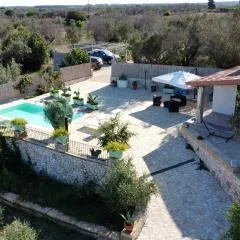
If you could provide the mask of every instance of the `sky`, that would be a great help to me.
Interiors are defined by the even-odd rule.
[[[45,5],[83,5],[87,4],[88,0],[0,0],[0,6],[26,6]],[[91,5],[92,4],[104,4],[102,3],[114,4],[118,3],[119,4],[127,4],[131,3],[132,4],[153,3],[179,3],[183,2],[188,3],[196,2],[194,3],[201,2],[207,2],[207,0],[89,0]],[[235,1],[233,0],[223,0],[226,1]],[[222,1],[217,1],[220,2]]]

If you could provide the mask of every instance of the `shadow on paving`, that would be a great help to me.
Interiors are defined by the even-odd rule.
[[[222,235],[226,232],[228,225],[225,218],[226,212],[231,203],[229,198],[215,178],[213,177],[211,173],[203,170],[195,170],[198,166],[195,161],[182,165],[179,163],[189,160],[194,157],[195,154],[190,150],[185,149],[185,142],[181,137],[175,138],[168,136],[164,140],[162,145],[157,149],[144,157],[145,162],[152,173],[159,170],[179,164],[178,167],[164,171],[154,175],[153,178],[159,190],[161,197],[163,200],[171,217],[182,233],[183,237],[188,237],[191,239],[204,239],[219,240]]]
[[[184,122],[190,118],[191,118],[191,116],[180,112],[176,113],[171,112],[169,113],[167,108],[161,107],[151,106],[141,111],[130,114],[131,116],[136,118],[148,124],[157,126],[164,129],[177,125]]]

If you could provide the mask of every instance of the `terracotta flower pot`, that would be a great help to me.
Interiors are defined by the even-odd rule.
[[[124,228],[126,232],[131,233],[133,230],[134,224],[129,224],[125,222],[124,223]]]

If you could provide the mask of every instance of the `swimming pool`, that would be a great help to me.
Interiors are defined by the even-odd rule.
[[[0,117],[3,117],[11,120],[12,119],[16,117],[18,117],[25,118],[28,122],[29,124],[37,126],[46,127],[51,127],[51,125],[50,123],[45,121],[43,107],[35,104],[29,103],[24,103],[17,105],[4,109],[0,110]],[[79,118],[84,114],[80,112],[74,112],[73,116],[73,120],[75,120]]]

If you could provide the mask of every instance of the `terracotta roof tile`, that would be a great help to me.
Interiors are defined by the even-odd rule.
[[[236,66],[236,67],[218,72],[205,77],[203,77],[198,80],[197,80],[186,82],[187,85],[190,85],[194,87],[205,86],[224,85],[240,85],[240,66]]]

